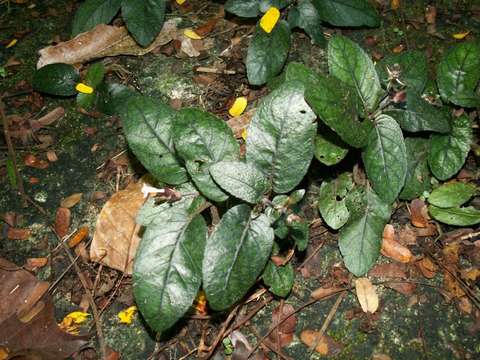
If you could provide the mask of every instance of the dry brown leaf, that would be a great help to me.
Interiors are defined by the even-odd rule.
[[[75,247],[77,245],[81,242],[88,236],[89,232],[89,230],[87,226],[83,226],[78,229],[78,230],[68,241],[68,246],[71,248]]]
[[[427,227],[429,218],[428,213],[427,207],[424,201],[423,201],[419,199],[414,199],[410,204],[411,219],[411,223],[416,227],[424,228]]]
[[[437,272],[438,268],[434,262],[429,258],[428,257],[424,257],[424,258],[417,262],[416,261],[416,265],[424,277],[428,279],[434,278]]]
[[[44,267],[48,262],[48,258],[44,257],[40,258],[29,258],[26,260],[25,269],[30,270],[28,271],[33,271],[38,268]]]
[[[393,263],[378,264],[373,268],[369,271],[368,275],[372,277],[381,278],[399,278],[403,279],[407,278],[406,267],[404,264],[396,263],[397,262]]]
[[[402,226],[401,226],[398,232],[398,240],[401,244],[406,246],[409,245],[416,245],[417,243],[417,234],[416,229],[412,228],[410,224],[406,224]]]
[[[337,293],[342,290],[342,288],[336,287],[330,287],[326,288],[323,287],[319,288],[318,288],[311,293],[311,297],[315,299],[319,300]]]
[[[375,353],[374,355],[373,353],[372,360],[392,360],[391,357],[386,354],[380,353]]]
[[[295,310],[292,305],[288,304],[284,304],[276,307],[272,312],[272,327],[275,327],[275,330],[270,334],[269,339],[272,343],[281,348],[288,346],[292,342],[294,335],[297,322],[295,315],[288,316],[291,314],[294,314]],[[277,326],[278,323],[287,316],[290,317]]]
[[[60,206],[64,208],[71,208],[81,201],[83,194],[84,193],[75,193],[61,200]]]
[[[451,243],[447,245],[446,244],[442,250],[443,258],[443,259],[446,264],[454,264],[458,263],[460,255],[460,245],[457,241],[456,243]]]
[[[230,118],[227,122],[227,125],[231,128],[233,132],[235,137],[238,139],[242,138],[242,133],[248,126],[256,110],[257,109],[251,109],[249,110],[244,112],[241,116],[235,117]]]
[[[451,275],[448,271],[444,271],[443,276],[443,283],[444,289],[448,292],[450,297],[453,298],[459,298],[465,295],[464,291],[454,276]]]
[[[90,256],[91,260],[130,274],[132,273],[132,264],[140,239],[139,235],[141,228],[135,221],[137,213],[140,208],[144,203],[145,199],[141,190],[144,183],[142,180],[138,182],[130,184],[127,188],[116,193],[109,199],[102,209],[97,220],[96,227],[90,250]]]
[[[19,228],[9,227],[7,231],[7,238],[11,240],[25,240],[29,238],[31,233],[31,230],[26,228]]]
[[[365,278],[359,278],[355,280],[355,285],[357,298],[364,312],[369,312],[373,314],[378,308],[379,304],[379,299],[375,286],[371,283],[369,279]]]
[[[403,263],[409,263],[413,258],[413,256],[409,249],[396,241],[395,236],[395,229],[391,224],[387,224],[384,229],[383,236],[381,251],[382,255]]]
[[[42,117],[38,119],[30,121],[30,125],[32,129],[33,130],[37,130],[41,128],[45,127],[53,123],[64,116],[65,112],[64,108],[60,106],[52,110],[48,113]]]
[[[57,210],[55,220],[55,230],[59,237],[62,238],[68,234],[71,222],[71,213],[69,209],[67,208],[59,207]]]
[[[473,267],[465,269],[464,269],[460,271],[461,277],[466,281],[470,281],[475,282],[480,276],[480,269],[477,267]]]
[[[178,19],[170,19],[165,22],[161,31],[153,42],[146,48],[140,47],[130,35],[125,27],[119,27],[102,24],[98,25],[90,31],[80,34],[71,40],[41,49],[39,52],[40,57],[37,63],[37,69],[49,64],[56,63],[64,63],[71,64],[84,63],[99,58],[123,55],[133,55],[140,56],[149,53],[155,48],[166,44],[177,36]]]
[[[343,347],[342,345],[329,336],[324,334],[321,336],[319,332],[312,330],[303,330],[300,335],[301,341],[309,348],[316,344],[315,351],[324,356],[334,357],[340,353]]]
[[[25,156],[24,160],[24,164],[27,166],[38,169],[46,169],[49,165],[50,164],[46,161],[42,159],[40,159],[34,155],[33,154],[29,154]]]
[[[392,282],[387,282],[383,285],[394,290],[400,293],[408,296],[413,294],[416,289],[416,284],[409,282],[400,282],[390,281]]]

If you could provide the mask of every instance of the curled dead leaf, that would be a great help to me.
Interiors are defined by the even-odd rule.
[[[60,206],[64,208],[71,208],[80,202],[82,198],[83,194],[84,193],[75,193],[61,200]]]
[[[373,268],[369,271],[368,275],[372,277],[381,278],[399,278],[403,279],[407,278],[406,266],[400,263],[394,262],[395,263],[390,263],[378,264]]]
[[[415,263],[418,268],[424,277],[428,279],[434,278],[437,272],[438,268],[434,262],[428,257],[425,257]]]
[[[67,208],[59,207],[57,210],[55,220],[55,230],[59,237],[62,238],[66,236],[68,234],[71,222],[71,213],[69,209]]]
[[[310,348],[315,345],[315,351],[320,354],[324,356],[334,357],[340,353],[343,347],[342,345],[329,336],[325,334],[321,335],[319,332],[312,330],[303,330],[300,335],[300,339],[306,346]]]
[[[7,231],[7,238],[11,240],[25,240],[29,238],[31,233],[31,230],[26,228],[19,228],[9,227]]]
[[[322,287],[318,288],[311,293],[311,297],[318,300],[322,299],[337,293],[342,290],[342,288],[336,287],[329,287],[327,288]]]
[[[427,207],[424,201],[423,201],[419,199],[415,199],[410,203],[411,223],[416,227],[423,228],[427,227],[429,218]]]
[[[391,224],[387,224],[384,229],[383,236],[381,251],[382,255],[403,263],[408,263],[414,258],[410,250],[396,241],[395,230]]]

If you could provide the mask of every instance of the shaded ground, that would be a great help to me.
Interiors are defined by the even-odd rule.
[[[1,256],[21,266],[28,258],[49,257],[49,264],[37,271],[37,277],[53,282],[61,276],[69,262],[46,223],[53,223],[56,211],[62,199],[74,193],[83,193],[82,201],[72,208],[70,231],[86,224],[93,235],[97,214],[111,194],[122,188],[142,171],[128,151],[118,120],[104,116],[88,116],[77,111],[73,99],[42,97],[32,92],[29,86],[37,59],[37,51],[59,36],[63,40],[68,38],[70,20],[77,5],[74,1],[41,1],[32,8],[11,3],[8,12],[5,4],[0,5],[0,43],[7,44],[12,38],[20,38],[12,48],[0,47],[0,67],[13,57],[22,63],[5,69],[7,74],[0,78],[0,94],[8,92],[6,113],[22,115],[29,112],[35,117],[60,105],[65,108],[65,116],[53,124],[41,130],[26,142],[14,140],[20,170],[28,196],[46,211],[46,216],[29,203],[25,208],[8,180],[6,166],[6,144],[0,140],[0,213],[17,213],[17,227],[31,229],[31,235],[25,240],[7,240],[5,225],[0,242]],[[479,311],[474,306],[470,314],[443,298],[441,274],[431,280],[417,277],[416,288],[407,295],[380,285],[381,307],[378,313],[368,316],[361,311],[355,296],[349,292],[334,313],[326,333],[341,344],[336,359],[370,359],[375,354],[387,354],[393,359],[480,359],[480,340],[474,314]],[[128,72],[123,81],[136,86],[142,93],[184,106],[200,106],[227,119],[228,101],[237,95],[247,93],[261,96],[263,89],[248,87],[241,59],[246,51],[246,37],[234,50],[234,56],[222,59],[219,55],[229,44],[232,36],[245,36],[250,28],[239,27],[238,31],[225,31],[232,23],[221,20],[211,37],[213,48],[194,58],[169,56],[167,47],[142,57],[119,57],[111,60]],[[119,273],[80,258],[79,263],[82,270],[92,283],[97,282],[96,301],[100,308],[107,306],[103,315],[106,344],[124,359],[180,359],[198,346],[201,338],[210,345],[226,316],[213,314],[210,320],[192,318],[178,325],[170,336],[165,336],[156,343],[138,315],[131,325],[118,324],[117,312],[133,304],[130,279],[121,277]],[[452,34],[469,30],[477,38],[480,21],[479,12],[471,13],[476,1],[437,1],[437,32],[445,38],[430,35],[425,31],[424,14],[427,1],[409,1],[402,5],[402,11],[383,13],[385,21],[380,29],[343,31],[376,56],[385,55],[400,45],[425,50],[433,61],[454,41]],[[309,301],[311,291],[322,285],[338,282],[342,261],[336,245],[336,234],[327,232],[320,226],[313,233],[307,255],[295,261],[296,266],[323,243],[320,251],[307,263],[310,273],[298,271],[293,291],[283,304],[291,304],[296,310]],[[297,313],[296,335],[283,353],[294,359],[321,358],[300,342],[299,335],[303,329],[320,329],[336,300],[336,296],[306,307]],[[241,308],[239,318],[251,313],[262,300],[267,304],[240,330],[254,346],[260,334],[265,334],[272,322],[272,310],[281,303],[265,294],[259,299]],[[69,271],[53,290],[59,322],[66,313],[78,308],[84,291],[74,271]],[[303,33],[295,32],[290,59],[324,70],[326,65],[324,50],[312,44]],[[194,11],[183,14],[175,11],[168,16],[183,18],[181,27],[200,23],[217,13],[219,3],[193,2]],[[305,211],[311,221],[318,219],[314,201],[318,185],[328,170],[313,162]],[[198,66],[216,67],[220,62],[237,72],[233,75],[217,75],[211,82],[200,79],[194,68]],[[28,153],[46,159],[46,149],[55,151],[59,161],[49,163],[45,170],[24,166],[23,159]],[[412,250],[419,256],[434,240],[428,238]],[[47,147],[40,146],[39,135],[50,135],[54,142]],[[395,219],[402,225],[406,209],[400,208]],[[95,358],[95,352],[89,349],[77,358]],[[468,165],[471,172],[477,173],[475,159],[471,158]],[[216,359],[225,357],[224,348],[220,344]]]

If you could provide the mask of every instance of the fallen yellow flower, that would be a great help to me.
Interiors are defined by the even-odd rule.
[[[189,38],[195,40],[199,40],[203,38],[194,31],[195,30],[189,29],[185,29],[184,31],[184,35]]]
[[[187,1],[185,0],[176,0],[176,3],[180,5],[182,5]]]
[[[12,39],[6,46],[6,48],[10,48],[14,46],[18,41],[17,39]]]
[[[119,322],[123,324],[131,324],[135,315],[137,311],[137,307],[135,306],[130,306],[130,307],[124,310],[120,311],[117,315],[119,319]]]
[[[271,33],[271,32],[280,18],[280,12],[278,8],[274,7],[270,7],[266,13],[264,14],[260,20],[260,27],[267,33]]]
[[[247,129],[244,129],[241,134],[241,138],[242,137],[245,142],[247,138]]]
[[[78,83],[75,88],[79,93],[89,94],[93,93],[94,89],[91,87],[83,83]]]
[[[453,37],[454,38],[458,40],[464,39],[468,34],[470,34],[471,31],[465,31],[467,32],[457,33],[456,33],[452,35]]]
[[[230,108],[229,110],[229,114],[233,117],[239,116],[243,113],[247,106],[248,102],[246,97],[240,97],[236,98],[233,104]]]
[[[85,312],[79,311],[74,311],[76,312],[72,312],[65,316],[59,326],[61,329],[71,334],[76,335],[79,333],[79,325],[80,325],[86,321],[90,315],[90,314]]]

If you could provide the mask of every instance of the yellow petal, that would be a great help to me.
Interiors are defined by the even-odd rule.
[[[263,15],[260,21],[260,26],[266,33],[270,33],[273,29],[278,21],[280,17],[280,12],[278,8],[274,7],[270,7],[267,12]]]
[[[6,48],[10,48],[14,46],[18,41],[17,39],[12,39],[6,46]]]
[[[72,312],[65,316],[63,320],[62,319],[62,323],[65,322],[71,324],[81,324],[87,320],[90,315],[90,314],[85,312],[79,311],[74,311],[76,312]]]
[[[195,40],[199,40],[203,38],[194,31],[195,30],[189,29],[185,29],[184,31],[184,35],[189,38]]]
[[[241,138],[242,137],[245,142],[247,138],[247,129],[244,129],[241,134]]]
[[[79,93],[89,94],[93,93],[94,89],[91,87],[83,83],[78,83],[75,88]]]
[[[176,3],[180,5],[182,5],[187,1],[185,0],[176,0]]]
[[[131,324],[135,315],[137,311],[137,307],[135,306],[130,306],[130,307],[124,310],[120,311],[117,315],[119,319],[119,322],[125,324]]]
[[[193,304],[194,309],[195,309],[197,314],[200,314],[205,315],[208,313],[207,308],[207,299],[205,294],[203,290],[200,290]]]
[[[452,35],[453,37],[454,38],[458,40],[464,39],[468,34],[470,34],[471,31],[465,31],[467,32],[457,33]]]
[[[230,108],[229,110],[229,114],[233,117],[239,116],[243,113],[246,108],[248,103],[246,97],[240,97],[236,98],[233,104]]]

